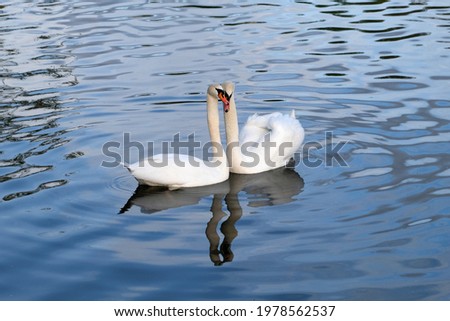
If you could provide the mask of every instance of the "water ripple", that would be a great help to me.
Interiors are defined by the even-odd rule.
[[[77,2],[78,1],[5,2],[0,5],[0,62],[1,66],[0,137],[1,231],[0,268],[5,274],[0,283],[2,299],[186,299],[317,299],[448,299],[449,187],[450,101],[448,91],[450,6],[435,1],[298,1],[280,4],[248,2],[201,5],[197,3],[118,1]],[[307,133],[296,170],[302,176],[302,185],[289,192],[283,175],[252,183],[249,177],[236,180],[244,187],[224,201],[225,190],[207,189],[193,198],[187,191],[133,194],[137,184],[124,168],[102,168],[106,143],[119,144],[118,155],[125,151],[124,133],[130,133],[134,144],[166,141],[179,131],[182,138],[193,132],[204,142],[209,138],[205,122],[205,91],[209,83],[235,80],[240,123],[253,113],[295,110]],[[338,152],[346,165],[337,163],[332,150],[341,142],[346,142]],[[130,148],[131,159],[139,156],[140,148]],[[304,156],[321,165],[308,167]],[[34,288],[20,288],[20,284],[35,284]],[[116,215],[128,203],[127,212]]]

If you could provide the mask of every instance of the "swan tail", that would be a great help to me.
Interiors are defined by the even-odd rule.
[[[296,113],[294,109],[293,108],[290,114],[290,117],[294,119],[296,119]]]

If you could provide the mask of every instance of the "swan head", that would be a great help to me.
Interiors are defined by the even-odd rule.
[[[225,81],[227,82],[222,83],[222,87],[227,93],[227,94],[231,96],[233,93],[235,89],[235,87],[234,83],[230,81]]]
[[[228,94],[221,85],[217,84],[214,84],[209,86],[208,90],[208,94],[217,99],[221,100],[223,104],[223,108],[225,112],[229,112],[228,111],[230,107],[230,103],[231,95]]]
[[[228,105],[226,107],[224,102],[224,111],[228,113],[230,101],[235,89],[235,86],[233,82],[229,81],[222,83],[222,87],[224,91],[224,96],[227,101],[228,101]]]

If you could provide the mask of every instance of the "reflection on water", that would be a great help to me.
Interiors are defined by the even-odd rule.
[[[0,13],[3,21],[0,26],[0,34],[5,35],[0,40],[0,76],[2,83],[2,89],[0,105],[0,141],[1,145],[0,160],[0,182],[5,183],[11,180],[17,180],[30,182],[21,184],[7,183],[2,191],[3,201],[8,201],[21,197],[31,195],[42,190],[64,185],[68,182],[64,177],[55,178],[45,174],[56,166],[54,159],[58,154],[55,150],[69,142],[66,134],[73,129],[66,126],[60,126],[59,120],[67,115],[67,109],[63,105],[69,100],[60,100],[60,90],[65,87],[77,85],[77,81],[69,64],[74,58],[64,52],[64,37],[56,31],[62,27],[47,23],[45,16],[37,15],[26,21],[15,18],[24,9],[24,5],[3,4]],[[51,13],[52,7],[43,4],[36,8],[36,13],[46,9]],[[35,179],[36,175],[43,178],[36,183]]]
[[[53,1],[2,2],[0,6],[0,269],[0,299],[143,299],[282,299],[320,300],[377,299],[392,300],[449,299],[450,157],[450,96],[448,90],[450,63],[450,5],[444,1],[350,0],[287,1],[264,3],[248,0],[203,6],[194,1]],[[233,79],[237,84],[241,124],[250,114],[295,110],[306,132],[306,141],[312,147],[309,156],[323,165],[312,168],[300,162],[295,171],[301,174],[301,179],[293,172],[282,172],[269,179],[264,176],[233,177],[225,184],[198,190],[172,191],[138,189],[129,201],[137,183],[121,168],[102,168],[102,146],[108,142],[122,142],[125,133],[145,146],[152,141],[155,147],[179,132],[182,138],[194,133],[201,143],[209,140],[205,120],[205,91],[209,83]],[[324,133],[331,132],[334,142],[347,141],[340,153],[349,166],[327,165],[333,145]],[[137,153],[130,156],[130,162],[137,161]],[[123,206],[124,215],[116,215]]]
[[[304,182],[297,172],[290,169],[281,168],[276,170],[252,175],[231,174],[229,180],[215,185],[175,190],[173,191],[158,187],[139,185],[134,193],[125,205],[120,211],[121,215],[134,206],[139,206],[142,213],[150,214],[170,209],[196,204],[202,199],[213,194],[211,208],[212,216],[206,226],[206,235],[210,244],[210,258],[214,265],[221,265],[226,262],[232,262],[234,255],[231,249],[232,242],[238,234],[235,224],[242,216],[243,212],[238,194],[243,191],[249,207],[274,206],[289,203],[295,201],[295,197],[303,190]],[[224,210],[224,204],[229,214],[228,218],[219,226],[224,238],[220,245],[220,237],[217,231],[218,225],[227,214]]]

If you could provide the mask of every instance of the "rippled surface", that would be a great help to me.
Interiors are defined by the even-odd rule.
[[[90,2],[69,1],[9,2],[0,4],[0,67],[1,83],[0,120],[0,300],[80,300],[230,299],[331,300],[450,300],[449,244],[450,208],[450,95],[448,91],[450,76],[450,7],[441,1],[321,1],[271,3],[244,2],[205,6],[193,1],[155,3],[102,1]],[[253,112],[287,111],[294,108],[305,129],[309,159],[319,166],[301,161],[294,171],[278,171],[247,177],[233,175],[228,182],[211,187],[172,192],[139,187],[122,167],[109,168],[102,166],[102,146],[109,141],[123,142],[123,133],[129,133],[133,141],[163,142],[179,132],[184,139],[194,131],[199,141],[209,140],[205,126],[204,97],[208,83],[234,79],[241,123]],[[341,166],[328,153],[340,142],[347,142],[339,153],[349,166]],[[138,160],[136,148],[129,153],[130,161]]]

